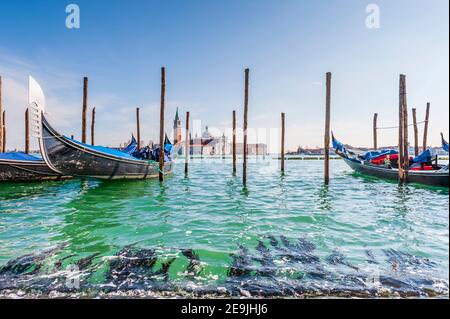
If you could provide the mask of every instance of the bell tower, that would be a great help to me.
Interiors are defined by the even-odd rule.
[[[179,144],[182,142],[181,127],[181,121],[179,117],[178,108],[178,106],[176,112],[173,128],[174,130],[174,145]]]

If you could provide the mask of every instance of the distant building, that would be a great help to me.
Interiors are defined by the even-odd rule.
[[[201,137],[198,137],[190,138],[190,155],[225,155],[230,153],[230,149],[227,143],[227,139],[224,134],[220,137],[214,137],[209,131],[207,125],[202,133]]]
[[[178,145],[182,143],[182,138],[181,129],[182,131],[181,124],[181,120],[179,117],[178,108],[177,106],[173,127],[174,132],[173,136],[174,140],[173,143],[174,145]]]
[[[197,135],[195,137],[189,136],[190,144],[190,154],[193,155],[207,156],[222,155],[232,155],[232,143],[228,143],[228,139],[223,133],[220,137],[213,136],[209,130],[208,126],[207,125],[199,138]],[[185,151],[185,141],[182,140],[182,125],[178,110],[177,108],[173,124],[173,144],[177,146],[178,155],[184,155]],[[262,143],[257,144],[248,144],[248,155],[267,155],[267,145]],[[243,143],[236,143],[236,154],[243,154]]]

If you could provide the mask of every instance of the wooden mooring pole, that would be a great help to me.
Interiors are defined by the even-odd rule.
[[[405,76],[401,73],[399,83],[399,116],[398,139],[398,146],[399,152],[398,165],[399,183],[402,184],[406,181],[405,177],[404,164],[404,156],[405,158],[404,149],[404,119],[405,119],[404,114],[404,101],[406,93],[405,82]]]
[[[325,126],[324,149],[324,181],[327,186],[329,183],[329,176],[330,144],[330,119],[331,97],[331,81],[332,75],[329,71],[326,75],[326,103]]]
[[[160,146],[159,163],[159,181],[163,182],[164,178],[164,119],[165,97],[165,67],[161,67],[161,90],[160,111],[160,133],[159,142]]]
[[[0,150],[3,150],[4,139],[3,136],[3,113],[2,88],[2,78],[0,75]]]
[[[96,113],[96,109],[94,106],[92,110],[91,127],[91,145],[95,145],[95,127]]]
[[[25,112],[25,153],[28,154],[29,154],[30,150],[30,136],[29,119],[29,108],[27,108]]]
[[[417,121],[416,108],[413,108],[412,111],[413,120],[414,130],[414,152],[415,156],[418,156],[419,154],[419,150],[418,133],[418,128]]]
[[[185,141],[185,175],[189,174],[188,173],[188,170],[190,154],[190,138],[189,129],[190,115],[190,111],[186,112],[186,122]]]
[[[374,150],[376,150],[378,149],[377,130],[377,125],[378,113],[376,113],[374,114],[373,123],[373,146]]]
[[[87,113],[88,93],[88,77],[84,77],[83,80],[83,95],[82,114],[82,143],[86,143],[86,121]]]
[[[430,102],[428,102],[426,108],[426,113],[424,126],[423,141],[423,146],[422,151],[425,151],[427,148],[427,139],[429,122],[430,108]]]
[[[248,118],[248,99],[249,91],[248,93],[249,81],[249,68],[245,69],[245,85],[244,106],[244,113],[243,134],[243,185],[246,186],[247,182],[247,150],[248,152],[247,145],[247,140]]]
[[[406,77],[404,81],[404,85],[405,91],[403,101],[403,111],[404,121],[403,119],[404,130],[403,134],[404,140],[403,144],[404,148],[404,161],[403,165],[404,175],[404,182],[406,183],[408,182],[409,168],[409,145],[408,124],[408,110],[407,105],[406,84]]]
[[[285,113],[281,113],[281,172],[284,173],[285,171]]]
[[[136,108],[136,125],[137,143],[137,149],[139,150],[141,147],[140,143],[141,139],[140,128],[140,107]]]
[[[236,168],[236,112],[237,111],[233,110],[232,115],[232,163],[232,170],[233,174],[236,174],[237,169]]]

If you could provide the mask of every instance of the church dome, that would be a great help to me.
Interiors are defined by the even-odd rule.
[[[205,130],[202,134],[202,138],[205,139],[209,139],[213,138],[213,137],[209,131],[208,130],[208,125],[207,127],[206,125]]]

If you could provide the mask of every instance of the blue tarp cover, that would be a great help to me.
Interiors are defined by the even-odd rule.
[[[335,139],[333,135],[332,137],[332,144],[334,149],[337,150],[341,151],[342,152],[346,152],[346,149],[344,145],[340,142]]]
[[[412,160],[413,163],[426,163],[431,162],[432,158],[432,153],[430,149],[427,149]]]
[[[0,153],[0,160],[10,160],[29,161],[42,161],[42,158],[38,155],[34,155],[28,154],[21,152],[7,152],[5,153]]]
[[[398,154],[398,151],[390,149],[385,149],[387,150],[371,151],[370,151],[366,153],[361,157],[366,160],[372,160],[382,156],[397,154]]]
[[[89,149],[118,157],[119,157],[127,159],[139,160],[129,154],[125,153],[125,152],[110,148],[102,146],[94,146],[87,144],[83,143],[65,136],[65,138],[87,149]]]
[[[94,146],[77,141],[65,136],[65,138],[85,148],[100,152],[111,155],[127,159],[140,160],[140,158],[135,157],[130,153],[126,153],[123,151],[102,146]],[[165,144],[165,160],[166,162],[171,161],[170,157],[170,152],[172,151],[173,145],[171,144]],[[136,143],[134,146],[135,149],[133,153],[136,153],[137,147],[137,143],[133,136],[132,141],[129,146],[126,147],[127,151],[132,151],[133,145],[133,140],[135,144]],[[169,157],[166,158],[167,154]]]
[[[173,145],[171,144],[165,144],[164,147],[164,151],[166,155],[166,153],[170,154],[171,153],[173,149]]]
[[[132,154],[137,151],[137,142],[134,136],[132,134],[132,139],[130,143],[127,147],[122,150],[123,152],[128,154]]]

